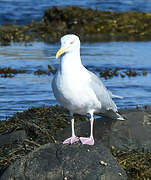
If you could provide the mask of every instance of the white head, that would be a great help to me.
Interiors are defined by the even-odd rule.
[[[71,53],[73,51],[77,51],[75,50],[79,51],[80,47],[80,42],[79,37],[73,34],[69,34],[64,36],[61,38],[61,47],[58,51],[56,55],[56,59],[57,58],[61,55],[65,53],[69,53],[69,52]]]

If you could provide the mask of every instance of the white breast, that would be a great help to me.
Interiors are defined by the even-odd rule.
[[[92,110],[93,109],[97,110],[101,109],[101,104],[98,100],[95,94],[92,89],[92,88],[89,87],[90,76],[89,75],[84,67],[82,67],[83,69],[78,71],[72,68],[72,72],[68,71],[65,71],[65,73],[58,72],[54,80],[53,84],[53,88],[54,94],[58,102],[68,109],[74,113],[85,114]],[[72,73],[72,77],[71,75]]]

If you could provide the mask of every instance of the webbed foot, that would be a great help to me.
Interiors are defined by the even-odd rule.
[[[79,138],[82,144],[93,145],[94,145],[94,139],[91,137],[87,138],[83,137],[81,137]]]
[[[79,140],[79,138],[75,136],[73,137],[71,137],[67,139],[62,143],[65,144],[71,144],[75,142],[78,142]]]

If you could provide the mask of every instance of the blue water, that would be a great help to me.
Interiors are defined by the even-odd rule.
[[[107,10],[119,12],[130,11],[134,11],[151,12],[151,1],[149,0],[70,0],[66,1],[54,0],[41,0],[43,1],[35,0],[0,0],[0,24],[9,24],[16,23],[21,25],[30,23],[32,20],[36,21],[41,20],[42,17],[45,9],[47,9],[53,6],[57,6],[64,7],[70,5],[74,5],[86,8],[90,8],[102,10]]]
[[[55,54],[59,47],[59,44],[47,44],[40,42],[33,42],[35,43],[24,44],[16,43],[9,46],[0,46],[0,67],[7,67],[11,66],[12,68],[21,69],[26,69],[28,70],[26,74],[19,74],[12,78],[0,78],[0,119],[5,119],[11,116],[16,112],[20,112],[33,106],[36,107],[43,105],[52,105],[57,103],[53,95],[51,87],[51,82],[53,75],[48,76],[48,75],[35,76],[33,72],[40,68],[40,69],[47,70],[47,66],[50,65],[54,67],[58,67],[59,60],[55,60]],[[146,104],[151,104],[151,53],[150,49],[151,45],[151,42],[107,42],[105,43],[85,43],[81,44],[81,55],[83,63],[86,67],[91,67],[92,71],[97,68],[101,70],[108,68],[119,68],[125,70],[130,68],[135,69],[140,72],[145,71],[148,73],[147,76],[140,76],[128,78],[115,77],[107,80],[103,79],[102,80],[107,87],[115,94],[125,97],[121,100],[117,99],[115,101],[119,109],[120,108],[134,108],[137,103],[140,107]]]
[[[11,116],[16,112],[20,112],[31,107],[37,107],[43,105],[52,105],[57,103],[53,95],[51,87],[51,82],[53,75],[48,76],[48,75],[35,76],[34,73],[37,69],[47,70],[47,66],[50,65],[57,67],[59,62],[55,58],[55,54],[60,44],[47,44],[40,42],[34,42],[27,44],[16,43],[9,46],[0,46],[0,67],[11,67],[19,69],[28,69],[27,73],[17,75],[13,78],[0,78],[0,119],[5,119]],[[151,102],[151,73],[150,69],[151,65],[151,50],[150,52],[151,42],[108,42],[106,43],[85,43],[81,45],[81,53],[83,64],[91,69],[92,71],[96,68],[102,70],[106,68],[119,68],[123,71],[130,68],[135,69],[138,71],[146,71],[148,76],[141,76],[126,78],[115,77],[111,79],[102,80],[109,90],[116,94],[125,97],[121,100],[114,100],[119,108],[132,108],[136,106],[136,104],[142,106]],[[10,24],[15,23],[20,25],[29,24],[32,20],[37,21],[41,20],[44,10],[56,5],[63,7],[70,5],[74,5],[86,8],[90,8],[102,10],[108,10],[118,12],[132,11],[151,12],[151,0],[76,0],[65,1],[55,0],[45,0],[41,1],[35,0],[0,0],[0,24]]]

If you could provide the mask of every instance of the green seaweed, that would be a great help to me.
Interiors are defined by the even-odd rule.
[[[126,172],[129,180],[133,179],[142,180],[142,179],[147,180],[151,179],[151,153],[149,152],[145,152],[138,150],[119,150],[114,147],[113,146],[112,151],[113,155],[115,156],[118,162],[123,168]]]
[[[57,132],[65,128],[70,125],[69,114],[69,112],[65,109],[57,105],[55,106],[47,107],[45,106],[37,108],[31,108],[21,113],[18,113],[9,119],[4,121],[0,121],[0,136],[3,135],[11,134],[12,132],[16,132],[20,130],[26,132],[27,136],[27,138],[22,140],[23,141],[15,141],[4,145],[0,147],[0,174],[13,162],[17,159],[22,157],[24,156],[35,149],[47,143],[55,143],[57,142],[56,138]],[[75,115],[77,120],[78,117],[78,121],[82,121],[87,119],[87,117],[78,115]]]
[[[33,22],[29,25],[19,26],[14,24],[10,25],[0,25],[0,41],[2,45],[7,44],[11,42],[22,42],[37,41],[54,42],[59,41],[60,37],[65,34],[69,33],[73,33],[78,35],[82,41],[142,41],[146,41],[151,40],[151,13],[137,12],[120,12],[102,11],[89,9],[85,9],[80,7],[73,6],[69,6],[65,8],[57,7],[52,7],[49,9],[45,10],[42,20],[38,22]]]
[[[57,143],[57,133],[61,130],[69,126],[70,126],[69,116],[69,112],[65,109],[57,105],[55,106],[45,107],[45,106],[37,108],[31,108],[21,113],[18,113],[9,119],[5,121],[0,121],[0,135],[5,135],[10,134],[14,132],[21,131],[26,131],[27,137],[21,140],[11,142],[0,147],[0,176],[6,168],[17,159],[25,156],[30,152],[47,143]],[[132,149],[120,150],[112,147],[111,151],[114,156],[126,172],[129,180],[133,179],[137,179],[139,180],[143,179],[148,180],[151,178],[151,153],[142,150]],[[84,121],[88,121],[88,117],[85,116],[75,115],[78,122]]]
[[[6,68],[7,67],[3,68],[0,68],[0,74],[7,74],[11,73],[12,74],[25,73],[28,71],[26,70],[20,70],[14,69],[10,67]]]
[[[4,68],[0,68],[0,77],[5,78],[12,78],[17,74],[21,73],[25,73],[28,71],[24,69],[23,70],[19,70],[9,67],[5,68],[7,67],[2,67]]]

